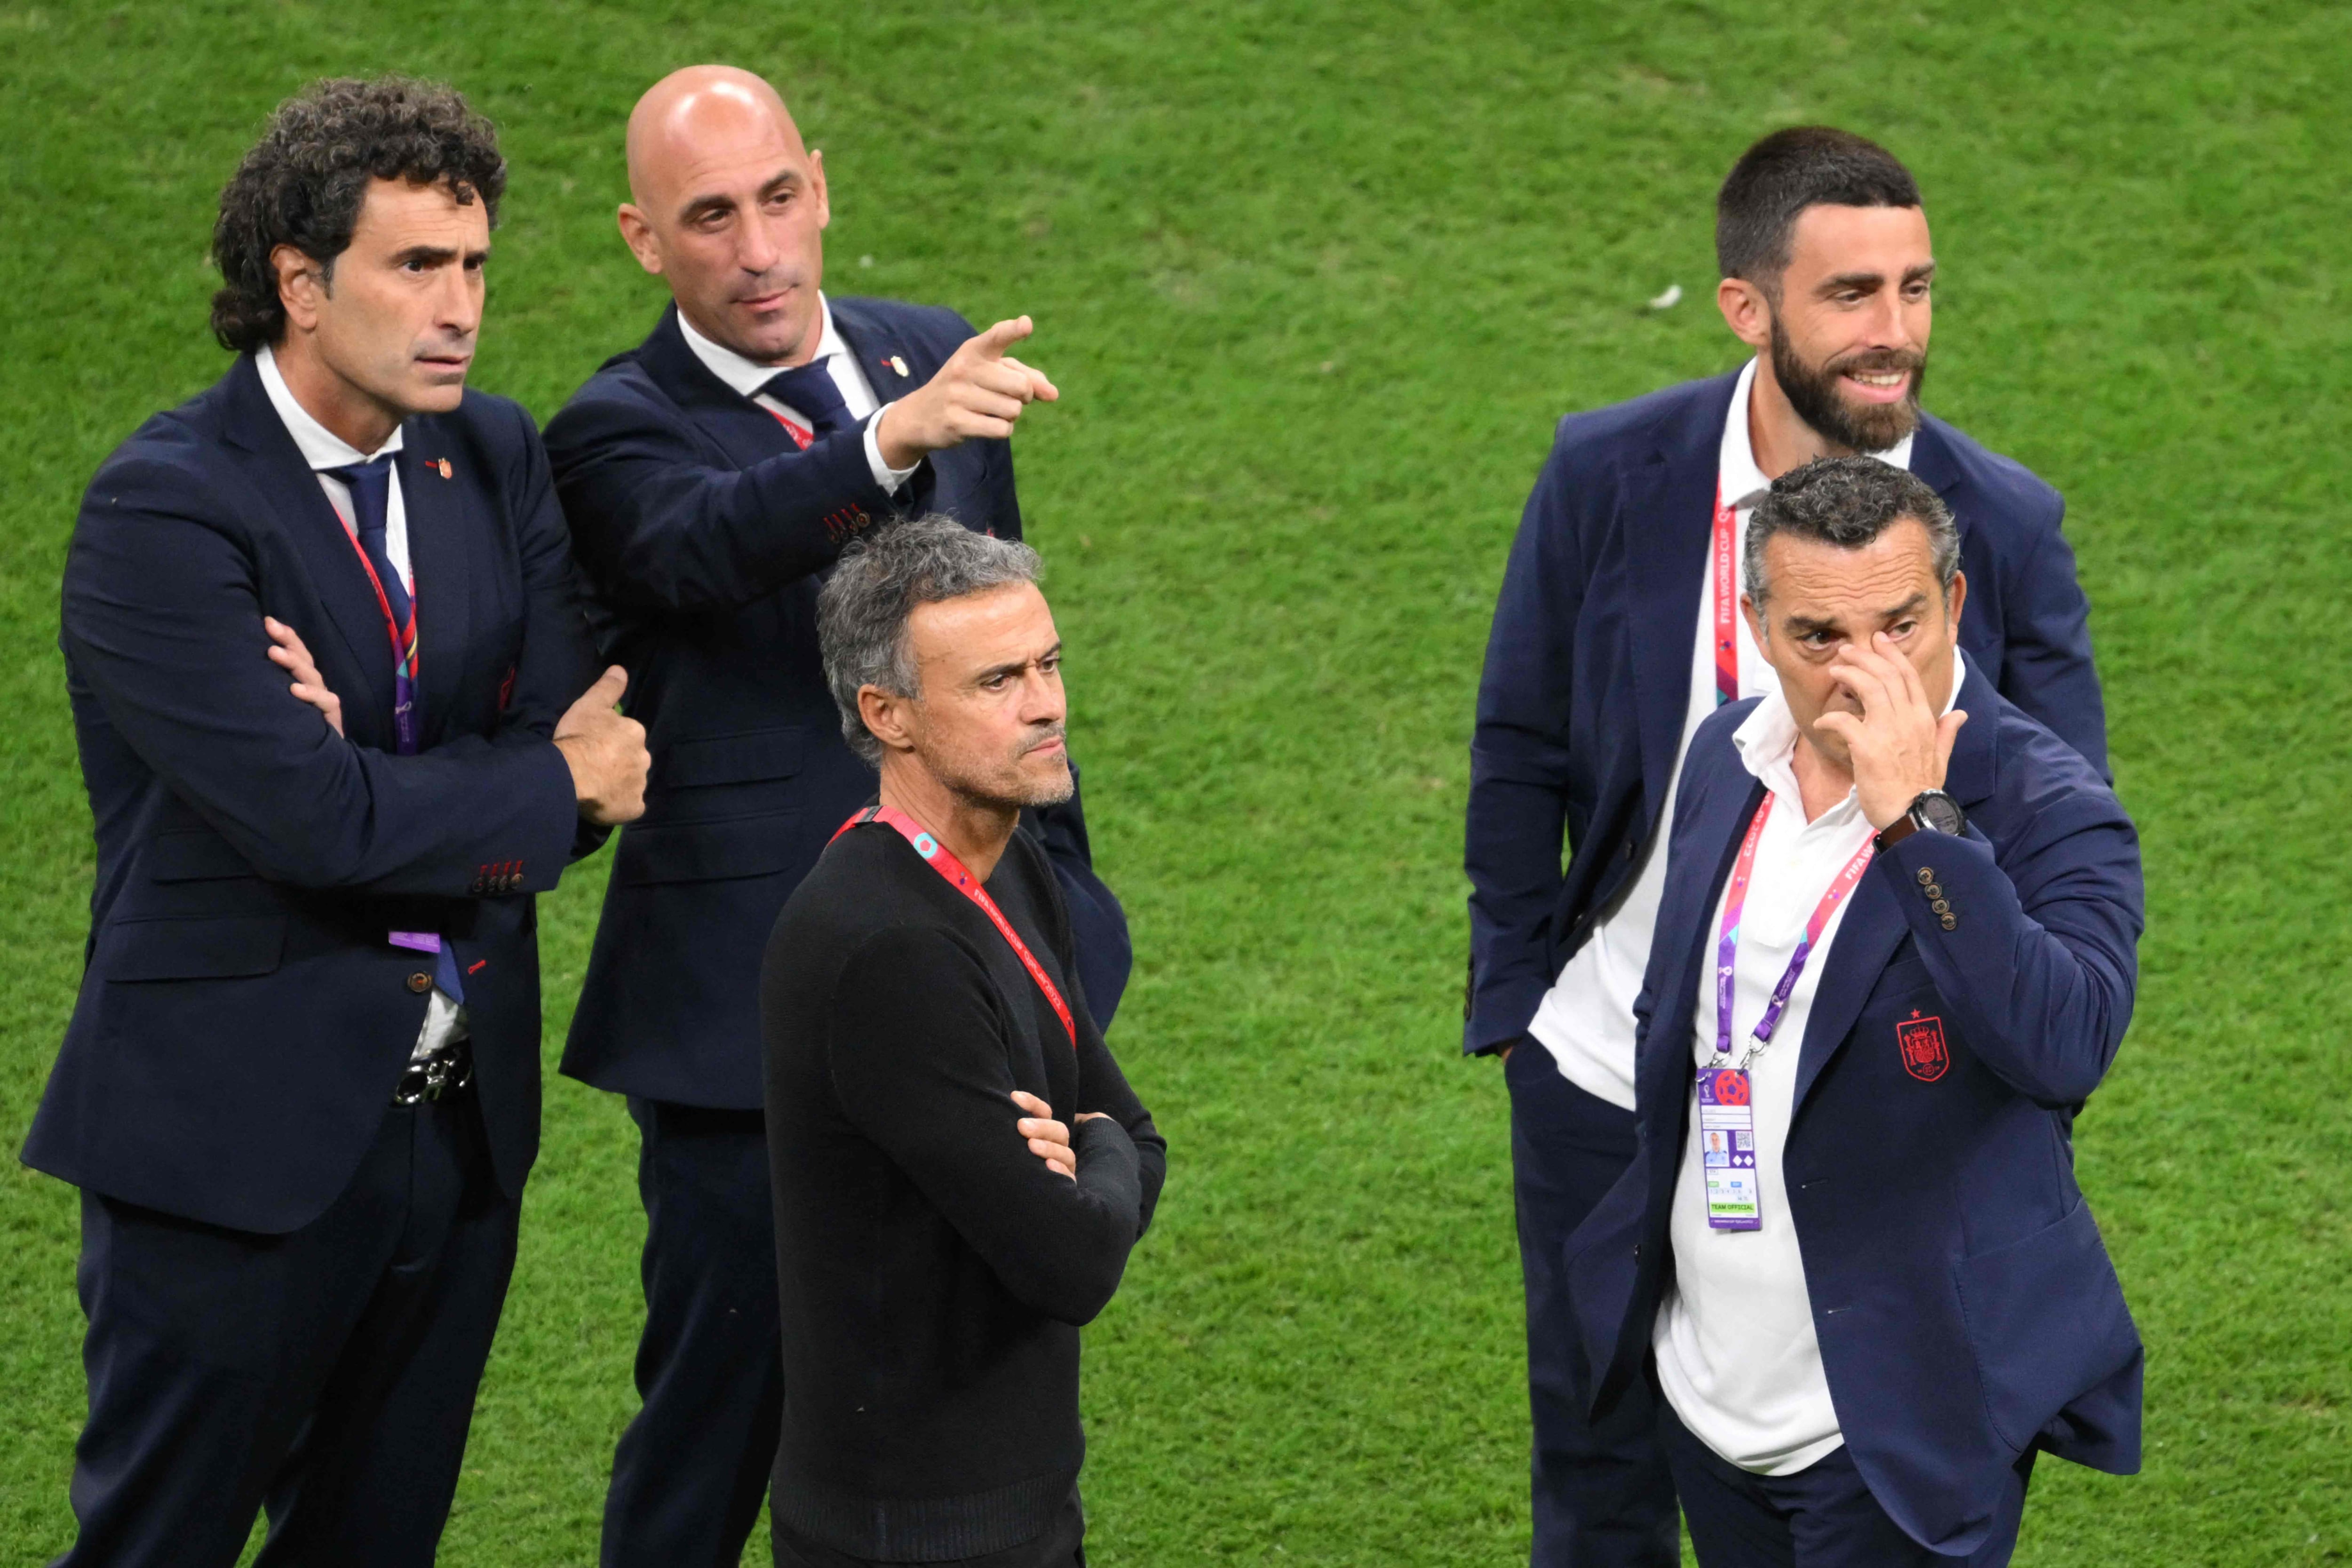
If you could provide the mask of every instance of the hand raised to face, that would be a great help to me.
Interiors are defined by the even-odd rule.
[[[1920,792],[1942,788],[1957,733],[1969,717],[1963,710],[1938,716],[1916,669],[1883,631],[1866,640],[1844,643],[1827,668],[1863,708],[1860,716],[1843,711],[1823,712],[1815,726],[1838,737],[1846,746],[1860,806],[1874,828],[1883,829],[1903,816]]]

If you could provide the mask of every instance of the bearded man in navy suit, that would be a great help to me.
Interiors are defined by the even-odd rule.
[[[1830,127],[1801,127],[1769,135],[1742,154],[1723,184],[1717,206],[1719,311],[1750,356],[1738,371],[1565,418],[1527,507],[1498,600],[1479,695],[1466,836],[1473,945],[1464,1050],[1502,1057],[1512,1103],[1516,1202],[1527,1297],[1536,1568],[1672,1568],[1678,1561],[1674,1489],[1645,1413],[1628,1405],[1616,1429],[1591,1428],[1571,1393],[1580,1375],[1559,1266],[1560,1245],[1633,1157],[1633,1012],[1665,872],[1662,842],[1679,762],[1698,726],[1717,706],[1768,692],[1775,678],[1738,614],[1737,557],[1759,500],[1770,479],[1827,453],[1863,453],[1918,476],[1954,514],[1971,591],[1961,644],[1995,689],[2103,771],[2106,749],[2101,694],[2059,494],[2036,476],[1920,409],[1937,268],[1919,190],[1907,169],[1882,147]]]
[[[822,293],[822,236],[831,216],[825,174],[772,86],[749,71],[706,65],[672,73],[644,95],[627,127],[630,200],[617,216],[633,255],[674,297],[646,342],[604,364],[549,425],[547,443],[577,553],[597,598],[604,648],[633,675],[630,712],[647,725],[655,761],[645,820],[624,833],[562,1070],[626,1098],[641,1131],[640,1188],[649,1224],[642,1270],[648,1311],[635,1371],[644,1405],[617,1448],[602,1538],[604,1564],[735,1564],[764,1497],[778,1442],[782,1398],[777,1277],[767,1157],[758,984],[763,949],[779,911],[837,827],[873,795],[873,774],[844,742],[819,654],[814,607],[824,575],[846,542],[895,517],[939,513],[1005,539],[1022,534],[1008,437],[1029,404],[1059,396],[1051,381],[1008,352],[1031,331],[1026,316],[978,333],[955,311]],[[1128,934],[1117,901],[1094,874],[1076,801],[1028,815],[1070,905],[1079,980],[1093,1015],[1108,1025],[1129,969]]]

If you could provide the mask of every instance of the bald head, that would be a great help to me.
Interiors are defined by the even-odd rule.
[[[799,364],[814,355],[821,331],[822,231],[830,220],[821,155],[807,151],[780,94],[764,79],[738,68],[708,64],[677,70],[647,89],[632,112],[625,135],[630,199],[617,213],[622,234],[645,269],[666,279],[684,317],[701,334],[761,363]]]
[[[658,81],[641,97],[631,114],[626,132],[627,174],[633,201],[642,208],[667,204],[684,171],[716,150],[761,144],[803,150],[800,135],[779,92],[764,79],[735,67],[703,65],[681,68]]]

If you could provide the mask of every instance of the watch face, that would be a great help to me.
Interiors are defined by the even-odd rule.
[[[1965,816],[1958,804],[1951,796],[1940,791],[1924,792],[1915,803],[1915,810],[1929,828],[1943,834],[1958,837],[1965,830]]]

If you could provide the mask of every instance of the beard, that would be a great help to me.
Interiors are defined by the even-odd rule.
[[[1776,313],[1771,322],[1770,351],[1774,374],[1790,406],[1807,425],[1832,445],[1857,454],[1885,452],[1916,431],[1920,418],[1919,401],[1925,375],[1925,352],[1867,351],[1831,361],[1817,371],[1799,358]],[[1908,371],[1910,377],[1905,398],[1893,404],[1853,404],[1846,399],[1839,385],[1841,376],[1853,372]]]

